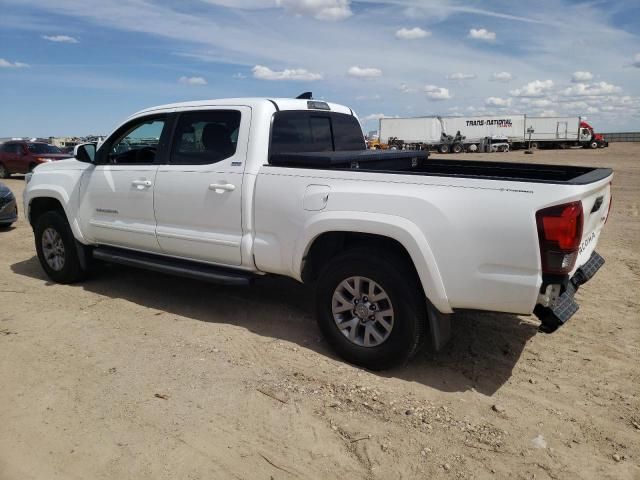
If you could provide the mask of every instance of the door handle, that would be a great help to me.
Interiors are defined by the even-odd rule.
[[[147,188],[152,186],[152,182],[148,180],[133,180],[131,184],[139,189]]]
[[[235,185],[227,183],[221,184],[216,183],[208,185],[210,190],[226,192],[230,192],[235,190]]]

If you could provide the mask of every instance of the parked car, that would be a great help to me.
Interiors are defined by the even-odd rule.
[[[4,184],[0,183],[0,227],[4,228],[9,226],[17,220],[17,213],[18,213],[16,200],[10,189]]]
[[[450,334],[451,313],[461,308],[537,315],[542,321],[541,331],[551,332],[567,321],[579,308],[574,298],[577,288],[592,277],[604,261],[594,250],[610,209],[612,171],[608,168],[453,160],[429,160],[427,151],[366,151],[360,124],[350,108],[332,103],[299,99],[231,99],[172,104],[141,111],[128,118],[98,147],[88,144],[77,147],[76,158],[42,165],[26,177],[24,205],[34,232],[36,250],[44,272],[54,281],[68,283],[83,280],[95,259],[230,285],[246,285],[262,274],[283,275],[314,286],[317,322],[329,343],[345,360],[377,370],[408,359],[430,338],[435,349],[443,346]]]
[[[18,173],[23,174],[31,171],[40,164],[71,157],[69,154],[64,154],[59,148],[49,144],[40,142],[12,141],[8,141],[0,145],[0,178],[8,178],[11,174]]]

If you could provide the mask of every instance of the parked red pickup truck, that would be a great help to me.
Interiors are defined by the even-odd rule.
[[[59,148],[49,144],[40,142],[30,142],[19,140],[21,141],[10,141],[0,144],[0,178],[7,178],[14,173],[26,173],[32,171],[34,167],[40,164],[62,159],[69,158],[69,154],[64,154]]]

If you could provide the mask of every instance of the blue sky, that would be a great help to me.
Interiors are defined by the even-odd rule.
[[[459,115],[485,115],[503,112],[536,115],[583,115],[600,131],[640,131],[640,2],[511,1],[347,0],[121,0],[0,0],[0,136],[105,134],[130,113],[149,106],[183,100],[245,96],[293,96],[310,89],[316,97],[347,104],[358,113],[367,130],[374,129],[380,116]]]

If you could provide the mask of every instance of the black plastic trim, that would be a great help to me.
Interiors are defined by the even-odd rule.
[[[279,112],[280,111],[279,107],[275,101],[270,99],[266,99],[273,104],[276,110],[276,112]]]
[[[118,248],[101,246],[93,249],[93,258],[100,260],[158,272],[220,284],[238,286],[244,286],[249,285],[254,277],[253,273],[226,268],[214,266],[197,262],[132,251]]]

